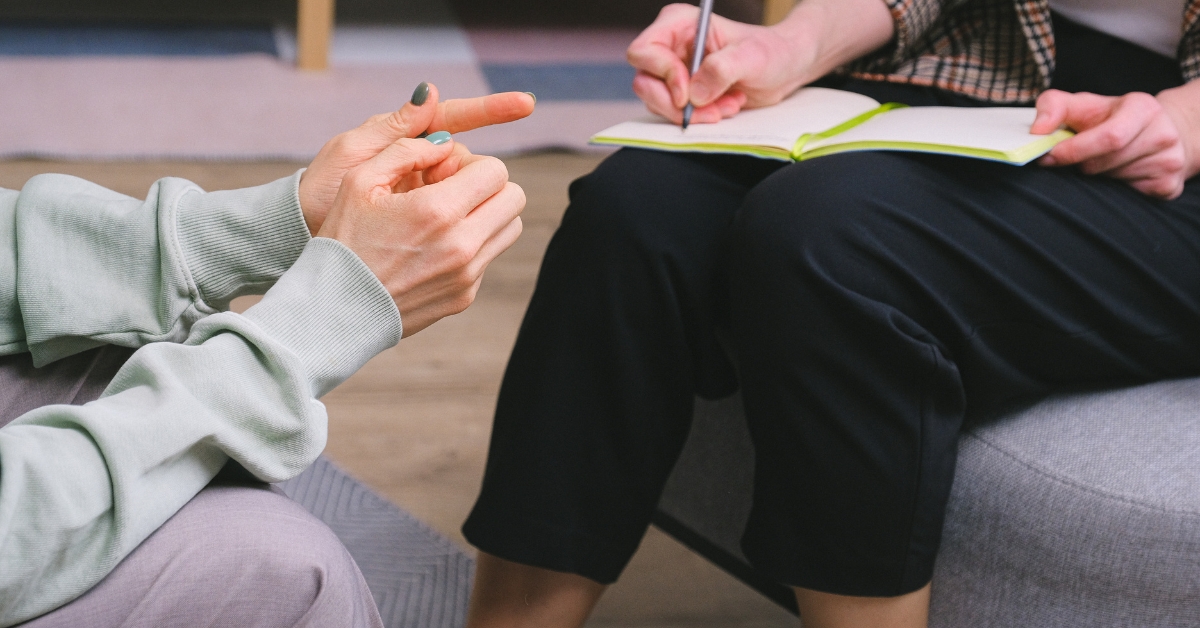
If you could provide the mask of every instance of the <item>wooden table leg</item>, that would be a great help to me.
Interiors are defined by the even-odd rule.
[[[764,0],[763,5],[763,25],[771,25],[777,23],[787,16],[796,3],[796,0]]]
[[[335,0],[298,0],[297,41],[297,63],[299,68],[306,70],[325,70],[328,66],[328,60],[334,20]]]

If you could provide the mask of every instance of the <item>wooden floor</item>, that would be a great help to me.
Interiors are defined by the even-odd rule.
[[[542,254],[565,208],[567,183],[595,167],[598,157],[556,153],[507,159],[512,180],[523,186],[529,200],[524,216],[525,231],[520,241],[489,268],[475,304],[464,313],[444,320],[379,356],[324,399],[331,415],[327,454],[348,472],[466,548],[459,529],[479,490],[486,453],[493,407],[503,369],[532,289]],[[621,580],[604,597],[588,627],[665,628],[702,627],[771,628],[797,625],[789,614],[652,528]],[[0,162],[0,187],[19,189],[26,179],[43,171],[75,174],[141,199],[154,179],[167,175],[187,178],[207,189],[229,189],[262,183],[293,173],[302,163],[71,163],[28,160]],[[246,308],[253,300],[240,300],[235,307]]]

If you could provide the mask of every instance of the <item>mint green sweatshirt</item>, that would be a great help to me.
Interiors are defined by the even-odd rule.
[[[374,355],[398,342],[402,332],[399,314],[387,291],[354,253],[333,239],[309,238],[297,200],[298,175],[252,189],[206,193],[187,181],[166,178],[155,183],[143,202],[73,177],[57,175],[34,176],[20,192],[0,190],[0,355],[30,351],[37,366],[106,343],[139,348],[98,400],[82,406],[51,405],[29,412],[0,430],[0,626],[10,626],[48,612],[85,592],[194,496],[231,457],[263,481],[276,482],[295,476],[315,459],[326,443],[326,412],[318,398],[351,375]],[[267,292],[244,316],[225,311],[234,296]]]

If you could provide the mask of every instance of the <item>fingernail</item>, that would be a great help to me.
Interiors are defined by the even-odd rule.
[[[438,131],[425,137],[428,141],[436,145],[440,145],[450,141],[452,137],[450,133],[446,131]]]
[[[413,105],[420,106],[425,103],[429,95],[429,84],[426,82],[421,82],[416,88],[413,93],[410,101]]]
[[[537,98],[535,94],[531,92],[523,92],[528,95],[533,99],[535,104],[536,104],[537,100]]]
[[[1047,154],[1048,155],[1043,156],[1040,161],[1042,166],[1054,166],[1057,164],[1057,160],[1051,155]]]

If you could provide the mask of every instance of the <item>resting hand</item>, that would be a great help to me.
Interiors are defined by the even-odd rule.
[[[889,42],[895,26],[887,6],[879,0],[804,0],[782,23],[769,27],[739,23],[713,14],[709,27],[705,57],[695,77],[689,75],[699,11],[694,5],[674,4],[664,7],[655,21],[633,41],[626,54],[629,61],[638,71],[632,86],[649,110],[679,124],[682,119],[682,108],[690,101],[695,106],[692,122],[711,123],[732,116],[744,108],[761,107],[777,103],[803,85],[817,79],[829,71]]]
[[[439,103],[437,88],[429,83],[427,96],[418,107],[410,102],[394,113],[374,115],[359,127],[341,134],[328,141],[301,177],[299,193],[301,207],[310,232],[318,234],[341,185],[343,176],[350,170],[375,156],[401,138],[412,138],[424,132],[444,131],[457,133],[484,126],[518,120],[532,113],[535,100],[528,93],[510,92],[469,99],[454,99]]]
[[[1144,93],[1132,93],[1116,97],[1048,90],[1037,100],[1037,116],[1030,132],[1037,134],[1048,133],[1064,125],[1078,134],[1060,143],[1038,162],[1045,166],[1077,165],[1085,174],[1101,174],[1124,181],[1146,195],[1167,199],[1178,197],[1182,193],[1185,181],[1200,170],[1200,138],[1196,135],[1200,124],[1193,103],[1198,84],[1161,92],[1157,97]]]
[[[519,215],[526,201],[522,189],[509,181],[506,167],[496,158],[471,155],[450,142],[439,146],[422,139],[399,139],[365,162],[349,169],[318,235],[339,240],[356,253],[387,288],[400,311],[405,338],[443,317],[463,311],[472,303],[486,266],[517,239],[523,228]],[[413,178],[421,172],[438,174]]]

